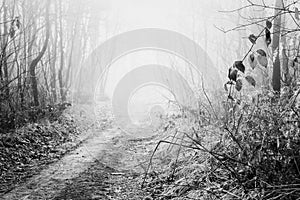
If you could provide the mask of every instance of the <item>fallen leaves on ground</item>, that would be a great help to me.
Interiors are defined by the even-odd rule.
[[[78,135],[79,131],[76,126],[71,115],[61,115],[56,121],[50,122],[45,119],[45,121],[40,121],[39,123],[29,124],[19,129],[0,135],[0,189],[0,195],[9,191],[17,185],[33,175],[38,172],[41,167],[42,166],[58,159],[74,146],[75,146],[74,140],[76,135]]]

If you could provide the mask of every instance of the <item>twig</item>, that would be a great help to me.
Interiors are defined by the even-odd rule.
[[[175,143],[167,141],[160,140],[162,141],[159,141],[154,150],[150,158],[150,159],[145,175],[142,183],[141,188],[143,188],[146,181],[147,176],[149,172],[150,168],[152,164],[152,162],[154,155],[158,148],[161,143],[164,143],[171,144],[184,147],[192,149],[199,150],[199,148],[198,147],[194,147],[190,146],[182,145]]]
[[[213,107],[212,103],[209,98],[205,90],[203,80],[203,76],[202,78],[202,82],[201,86],[202,84],[202,89],[205,96],[207,100],[208,101],[211,108],[215,117],[215,119],[219,120],[218,119],[217,115]]]

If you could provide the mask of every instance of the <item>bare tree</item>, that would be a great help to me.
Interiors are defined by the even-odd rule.
[[[47,49],[48,44],[50,35],[50,24],[49,13],[51,0],[47,0],[46,3],[45,21],[46,21],[45,27],[46,31],[46,38],[45,38],[43,46],[37,57],[31,62],[29,70],[30,70],[31,81],[31,85],[34,102],[34,103],[37,107],[39,104],[38,90],[38,86],[36,74],[36,68],[38,64],[44,55]]]

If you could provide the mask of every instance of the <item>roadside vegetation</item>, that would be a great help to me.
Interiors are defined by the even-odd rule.
[[[57,105],[50,110],[42,110],[46,113],[44,116],[40,116],[38,121],[28,123],[20,128],[8,130],[0,136],[0,170],[1,172],[0,177],[1,181],[0,188],[0,195],[7,193],[18,185],[22,183],[45,167],[46,165],[59,159],[70,150],[74,149],[80,142],[76,140],[76,139],[80,132],[80,130],[76,123],[76,118],[69,114],[65,113],[67,108],[62,105]]]
[[[90,5],[83,1],[37,0],[19,0],[15,1],[3,0],[0,3],[0,134],[0,195],[9,191],[36,173],[47,164],[58,159],[67,152],[75,147],[78,143],[76,136],[83,132],[82,127],[92,125],[88,122],[81,123],[76,119],[84,118],[84,114],[78,112],[73,108],[71,113],[69,112],[71,104],[75,102],[71,92],[71,84],[76,78],[76,74],[80,71],[85,54],[84,53],[89,47],[86,43],[99,33],[89,31],[87,27],[97,26],[96,13],[87,16],[86,13],[92,13]],[[78,114],[74,119],[74,113]]]
[[[249,0],[247,6],[225,12],[232,13],[247,13],[249,8],[256,8],[267,15],[246,20],[249,22],[229,30],[221,30],[225,33],[232,31],[237,31],[246,27],[258,27],[258,33],[251,33],[248,38],[249,48],[243,56],[228,69],[228,80],[224,85],[223,100],[216,96],[209,96],[215,106],[211,107],[210,102],[204,103],[199,108],[197,116],[183,114],[179,117],[169,119],[165,128],[166,136],[157,145],[150,160],[146,174],[142,182],[145,189],[152,192],[148,199],[271,199],[290,200],[299,199],[300,193],[300,156],[299,152],[300,130],[299,40],[299,13],[296,2],[277,0],[275,6],[269,6],[263,3],[257,4]],[[161,151],[166,151],[172,158],[165,169],[155,167],[155,159]]]
[[[237,26],[229,29],[216,27],[226,35],[236,31],[240,37],[236,39],[236,60],[232,60],[232,64],[226,67],[226,75],[223,90],[205,92],[205,85],[201,88],[205,93],[205,100],[199,100],[199,106],[195,111],[182,105],[182,113],[172,115],[165,119],[157,135],[150,138],[133,140],[115,141],[123,137],[113,138],[112,143],[119,144],[117,155],[128,151],[130,155],[137,152],[137,165],[131,169],[139,168],[139,172],[121,171],[106,166],[105,159],[95,161],[92,166],[78,177],[58,194],[56,198],[63,197],[81,198],[80,194],[87,198],[98,199],[104,197],[116,199],[199,199],[203,200],[220,199],[231,199],[298,200],[300,195],[300,33],[299,1],[289,0],[276,0],[270,5],[263,1],[255,1],[247,0],[245,5],[238,5],[235,9],[221,11],[227,16],[238,18]],[[98,11],[103,8],[97,8],[80,0],[69,1],[51,0],[9,1],[1,0],[0,33],[0,140],[0,195],[5,194],[41,170],[43,166],[59,159],[79,144],[76,136],[93,126],[95,120],[77,121],[86,117],[80,110],[71,110],[69,102],[86,103],[92,99],[85,95],[81,88],[72,88],[72,81],[79,87],[82,80],[77,80],[77,75],[85,71],[84,61],[89,51],[95,47],[100,30],[96,29],[103,21],[99,20]],[[225,53],[227,46],[225,42],[221,48]],[[74,15],[73,10],[81,14]],[[124,196],[117,196],[121,191]],[[120,147],[127,145],[125,150]]]

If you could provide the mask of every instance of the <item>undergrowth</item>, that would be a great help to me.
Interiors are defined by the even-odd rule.
[[[300,89],[296,87],[289,87],[287,91],[279,96],[270,92],[258,95],[253,102],[231,100],[225,101],[223,110],[220,114],[219,119],[207,120],[211,123],[203,123],[203,113],[199,113],[197,117],[194,116],[192,122],[178,118],[169,120],[165,130],[169,135],[159,142],[153,153],[143,181],[143,188],[152,193],[152,199],[257,199],[288,200],[299,199],[300,195],[300,114],[299,96]],[[172,160],[167,168],[158,172],[154,170],[152,160],[159,149],[164,144],[164,150],[169,152],[172,156]],[[165,145],[177,147],[171,152]]]
[[[41,169],[41,166],[58,159],[73,147],[73,141],[79,133],[79,130],[72,116],[68,114],[63,113],[66,107],[63,105],[59,105],[49,111],[48,108],[42,113],[39,119],[35,119],[36,123],[28,123],[22,127],[15,129],[10,129],[0,135],[0,196],[14,188],[18,184],[23,182]],[[41,117],[42,115],[46,115],[47,117]],[[68,147],[68,142],[70,143]]]
[[[22,110],[13,110],[5,111],[1,110],[0,115],[0,133],[4,134],[4,133],[21,127],[27,124],[34,123],[35,123],[41,120],[41,119],[45,119],[50,121],[54,121],[58,119],[58,118],[63,112],[67,107],[71,106],[71,104],[67,103],[60,103],[55,105],[39,106],[35,106],[23,108]]]

